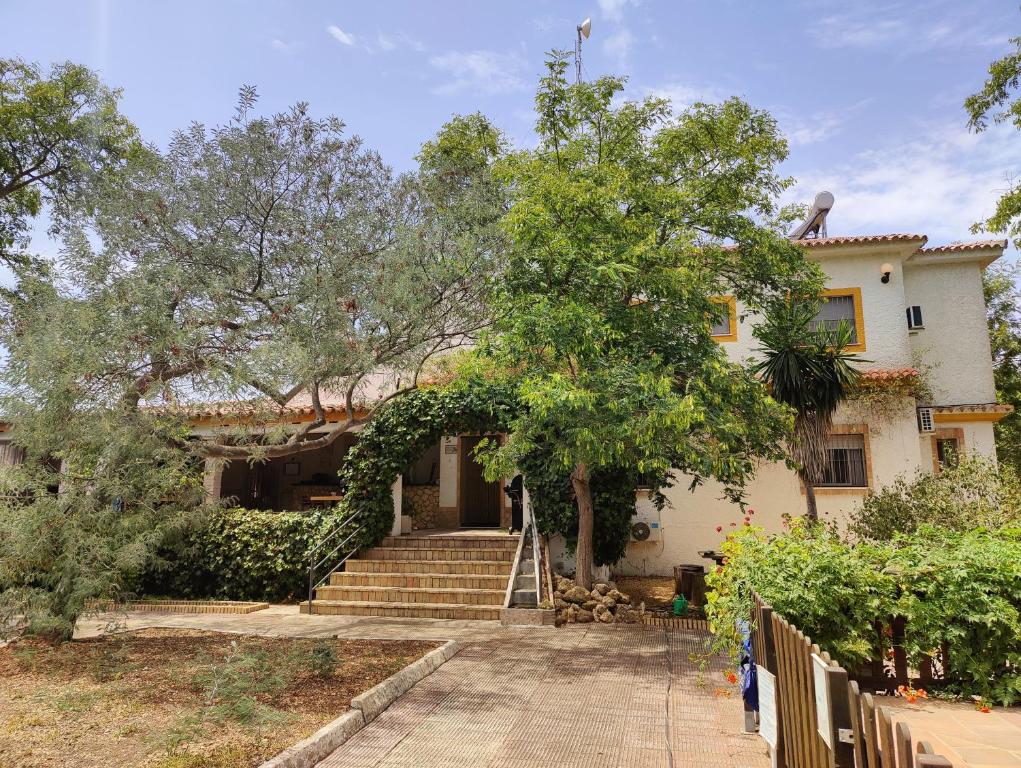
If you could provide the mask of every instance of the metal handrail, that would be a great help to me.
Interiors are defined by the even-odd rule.
[[[341,560],[335,563],[319,581],[315,581],[315,575],[319,568],[328,562],[332,562],[332,558],[339,552],[356,536],[366,531],[366,523],[361,523],[357,528],[317,561],[316,556],[323,548],[350,524],[356,521],[356,516],[343,521],[322,539],[309,553],[308,602],[308,612],[310,616],[314,613],[313,604],[313,596],[316,589],[321,586],[329,579],[330,575],[338,569],[357,552],[360,547],[356,547],[347,552]]]

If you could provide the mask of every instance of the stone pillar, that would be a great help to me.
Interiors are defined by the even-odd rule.
[[[222,488],[222,478],[224,467],[224,461],[217,459],[207,458],[205,462],[203,483],[205,491],[205,502],[208,504],[214,504],[220,501]]]
[[[403,481],[402,476],[398,475],[392,486],[392,494],[394,511],[394,515],[391,532],[391,536],[399,536],[401,532],[402,519],[401,521],[402,511]]]

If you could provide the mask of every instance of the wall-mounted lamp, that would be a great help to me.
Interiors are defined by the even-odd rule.
[[[889,263],[885,263],[880,267],[881,275],[881,283],[886,284],[890,282],[891,275],[893,271],[893,266]]]

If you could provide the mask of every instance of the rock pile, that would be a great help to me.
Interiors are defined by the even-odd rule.
[[[587,590],[569,578],[558,576],[556,580],[556,589],[554,593],[554,606],[556,610],[556,622],[558,626],[567,623],[618,623],[622,622],[635,623],[641,621],[641,610],[632,607],[630,597],[620,592],[613,582],[599,582],[594,584],[592,590]]]

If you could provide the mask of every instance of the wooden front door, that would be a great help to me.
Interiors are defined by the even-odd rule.
[[[476,447],[483,438],[479,436],[465,436],[460,439],[459,481],[460,491],[460,518],[462,527],[500,527],[501,490],[499,482],[489,482],[484,479],[481,466],[475,459],[473,453]]]

